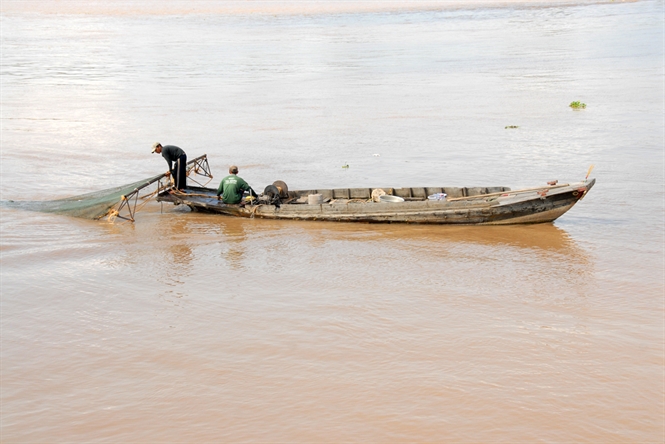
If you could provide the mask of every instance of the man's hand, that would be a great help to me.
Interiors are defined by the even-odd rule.
[[[221,196],[217,196],[217,200],[221,201],[222,197]]]
[[[169,177],[171,173],[169,172],[171,171],[167,171],[165,174],[165,177]]]

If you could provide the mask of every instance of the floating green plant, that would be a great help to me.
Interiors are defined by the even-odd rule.
[[[349,168],[349,166],[350,165],[346,164],[341,167],[343,168]]]
[[[586,104],[579,101],[573,101],[569,106],[574,109],[582,109],[586,108],[587,105]]]

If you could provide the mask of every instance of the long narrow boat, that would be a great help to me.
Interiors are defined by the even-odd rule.
[[[249,199],[238,205],[228,205],[217,199],[215,189],[200,187],[192,187],[182,192],[167,190],[158,194],[157,201],[188,205],[194,211],[216,213],[227,216],[274,219],[387,223],[452,224],[494,225],[507,224],[527,224],[551,222],[565,213],[587,194],[595,183],[595,178],[578,182],[565,184],[550,183],[544,186],[515,190],[505,187],[473,187],[351,188],[304,190],[289,191],[283,181],[276,182],[272,188],[279,190],[279,197],[268,192],[270,187],[257,199]]]

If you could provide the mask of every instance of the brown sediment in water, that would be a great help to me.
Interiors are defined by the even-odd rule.
[[[177,15],[200,14],[245,15],[297,15],[341,13],[394,12],[430,10],[471,9],[507,7],[535,7],[574,6],[595,4],[632,2],[637,0],[552,0],[548,1],[528,0],[501,0],[457,1],[433,1],[429,0],[417,1],[332,1],[328,2],[311,0],[299,1],[209,1],[202,0],[165,2],[161,1],[123,1],[113,2],[96,0],[92,1],[69,1],[63,0],[39,1],[3,0],[2,15],[16,13],[128,15]]]
[[[109,188],[165,172],[165,162],[148,151],[155,140],[180,145],[193,157],[207,153],[217,186],[231,164],[239,165],[242,177],[257,191],[279,179],[293,189],[375,186],[521,186],[580,180],[595,163],[599,186],[555,224],[496,227],[355,224],[227,218],[151,201],[138,214],[136,223],[109,223],[0,206],[1,441],[6,442],[219,442],[475,442],[512,441],[663,442],[663,290],[662,109],[653,92],[662,93],[662,9],[657,2],[577,7],[557,7],[588,2],[510,3],[530,6],[414,14],[264,15],[162,15],[188,6],[186,2],[24,2],[23,9],[45,7],[54,14],[8,13],[3,0],[1,199],[51,200]],[[121,15],[65,14],[77,8],[90,11],[115,8]],[[570,112],[571,99],[593,104],[585,113]],[[191,7],[221,7],[229,4],[196,0]]]

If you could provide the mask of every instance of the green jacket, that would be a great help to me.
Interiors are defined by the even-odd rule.
[[[233,174],[232,174],[222,179],[217,191],[217,196],[222,195],[223,202],[227,204],[237,204],[242,201],[243,191],[249,191],[251,188],[243,179]]]

